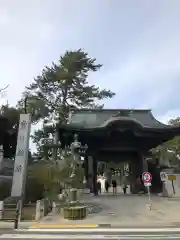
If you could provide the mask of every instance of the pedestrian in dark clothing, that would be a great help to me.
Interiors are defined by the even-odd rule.
[[[98,192],[101,193],[101,182],[99,180],[97,183]]]
[[[109,184],[107,180],[106,179],[105,184],[106,193],[108,193],[109,188]]]
[[[122,179],[123,187],[123,193],[126,194],[127,190],[127,177],[125,176],[123,176],[123,181]]]
[[[113,195],[117,193],[117,184],[116,180],[112,180],[113,194]]]
[[[140,191],[143,191],[141,192],[146,193],[146,189],[144,185],[142,174],[140,176]]]

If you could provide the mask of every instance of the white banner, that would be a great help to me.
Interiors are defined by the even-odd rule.
[[[13,181],[12,184],[11,196],[17,196],[19,197],[23,195],[25,186],[26,178],[26,173],[28,160],[29,142],[30,134],[31,122],[31,118],[30,114],[21,114],[20,117],[19,128],[17,141],[16,152],[14,167]]]

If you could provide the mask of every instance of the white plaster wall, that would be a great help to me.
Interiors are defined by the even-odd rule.
[[[175,196],[180,197],[180,174],[176,174],[172,173],[173,174],[167,173],[170,175],[174,175],[176,176],[176,180],[174,181],[175,193],[176,191]],[[171,181],[166,178],[166,187],[169,195],[172,195],[173,193],[172,185],[172,181]]]

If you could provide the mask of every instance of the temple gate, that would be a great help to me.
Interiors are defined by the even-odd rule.
[[[83,144],[88,146],[84,162],[85,174],[88,185],[94,194],[97,194],[97,179],[98,169],[97,171],[98,162],[102,161],[106,163],[112,162],[117,163],[125,161],[128,163],[131,180],[131,193],[137,193],[137,190],[135,183],[137,177],[141,175],[145,171],[149,171],[153,174],[154,183],[153,181],[151,191],[156,192],[161,191],[161,185],[159,173],[157,167],[158,161],[154,164],[148,162],[146,158],[150,155],[150,150],[164,142],[167,141],[180,134],[180,127],[175,127],[163,124],[156,120],[153,116],[150,110],[126,109],[80,109],[71,111],[70,118],[68,124],[60,124],[57,126],[59,134],[59,139],[62,145],[70,145],[73,139],[73,135],[76,133],[80,142]]]

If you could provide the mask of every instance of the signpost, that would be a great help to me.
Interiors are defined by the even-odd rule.
[[[30,114],[21,114],[20,116],[19,127],[17,143],[15,160],[14,167],[13,180],[12,185],[11,196],[14,197],[21,197],[21,199],[23,198],[25,186],[26,178],[26,173],[28,160],[29,142],[30,132],[31,122],[31,118]]]
[[[150,189],[152,178],[152,177],[151,173],[147,172],[144,172],[142,175],[142,179],[143,181],[145,187],[146,185],[148,192],[148,197],[149,201],[148,208],[150,211],[152,209],[151,198]]]

